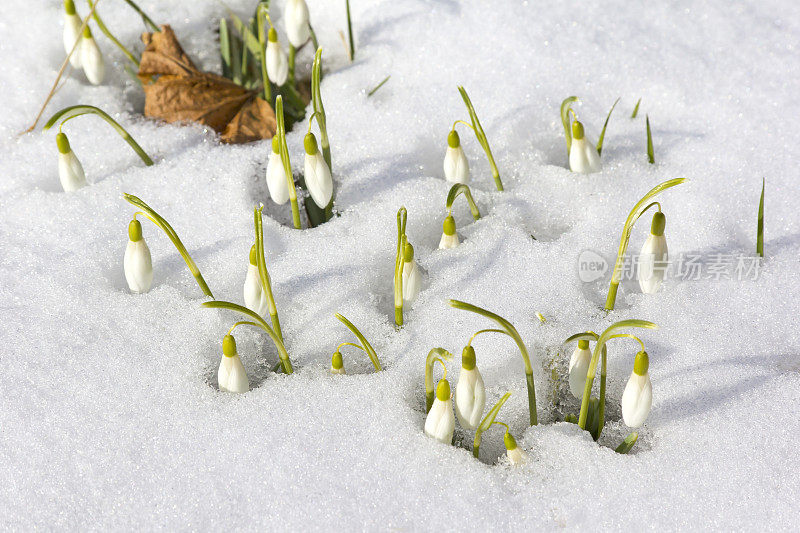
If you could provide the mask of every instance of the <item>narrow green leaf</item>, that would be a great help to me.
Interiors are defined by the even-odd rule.
[[[403,325],[403,303],[402,280],[403,258],[403,249],[406,242],[406,237],[405,233],[407,221],[407,209],[402,205],[397,212],[397,247],[394,274],[394,295],[395,317],[395,323],[398,327]]]
[[[634,446],[638,439],[638,432],[631,432],[615,450],[615,452],[622,454],[627,454]]]
[[[222,67],[222,75],[229,79],[233,79],[230,40],[230,36],[228,30],[226,18],[221,18],[219,22],[219,45]]]
[[[569,110],[573,102],[578,101],[578,96],[570,96],[562,101],[560,108],[560,115],[567,145],[567,154],[568,158],[571,147],[572,137],[571,130],[571,126],[569,118]]]
[[[424,377],[426,400],[426,414],[430,409],[434,400],[433,367],[437,360],[444,361],[452,360],[453,356],[450,352],[442,348],[437,347],[430,350],[426,360]]]
[[[376,371],[381,371],[382,369],[376,352],[372,346],[367,340],[364,335],[360,332],[356,326],[340,313],[335,313],[335,317],[343,323],[358,339],[361,343],[363,349],[367,354],[371,361]]]
[[[320,130],[320,145],[325,162],[326,162],[333,173],[330,145],[327,130],[326,116],[322,100],[320,87],[322,74],[322,48],[316,50],[314,61],[312,67],[312,81],[311,86],[312,102],[316,120]],[[333,205],[335,197],[335,189],[328,204],[325,208],[321,208],[312,200],[306,199],[305,205],[309,218],[310,224],[314,227],[331,219],[333,215]]]
[[[262,207],[258,207],[254,209],[254,225],[257,267],[259,271],[259,276],[268,304],[268,311],[270,315],[274,330],[279,337],[283,339],[279,318],[271,285],[271,280],[266,265],[263,234]]]
[[[760,257],[764,257],[764,202],[765,180],[766,179],[762,178],[762,188],[759,205],[758,214],[757,237],[757,253]]]
[[[500,398],[500,399],[489,411],[483,419],[476,430],[473,445],[473,454],[475,458],[479,458],[479,450],[482,438],[482,433],[491,427],[505,402],[509,399],[513,392],[509,391]]]
[[[354,59],[355,53],[354,40],[352,26],[350,7],[350,1],[346,0],[346,6],[347,22],[349,41],[349,54],[351,63]]]
[[[654,154],[654,150],[653,145],[650,125],[649,121],[649,117],[650,116],[646,115],[646,120],[647,142],[647,150],[648,160],[650,164],[655,164]]]
[[[99,14],[95,8],[95,4],[97,0],[88,0],[88,4],[92,11],[92,16],[101,32],[114,44],[118,47],[123,54],[138,68],[140,63],[139,59],[122,44],[110,31],[106,26]]]
[[[388,75],[376,86],[367,93],[367,97],[371,96],[381,88],[391,77],[391,75]]]
[[[136,3],[131,0],[123,0],[140,15],[145,24],[149,26],[153,32],[160,32],[160,28]]]
[[[481,215],[477,206],[472,196],[469,186],[465,184],[457,183],[452,186],[448,194],[446,202],[446,210],[450,213],[453,203],[459,194],[463,194],[468,202],[474,220],[480,219]]]
[[[640,104],[642,99],[640,97],[637,101],[630,118],[633,119],[635,119],[637,117],[639,109]]]
[[[495,162],[484,131],[469,97],[463,86],[459,86],[458,89],[467,108],[469,114],[475,135],[485,152],[491,168],[496,187],[498,191],[503,191],[503,185],[499,175],[499,171]]]
[[[620,99],[619,96],[615,101],[607,115],[606,119],[596,146],[598,152],[598,156],[602,154],[602,150],[604,138],[611,114],[616,106]]]
[[[290,200],[293,220],[294,229],[301,229],[301,223],[294,182],[286,139],[282,96],[279,95],[276,100],[276,107],[275,111],[277,124],[276,135],[278,135],[280,140],[280,153],[286,177]]]

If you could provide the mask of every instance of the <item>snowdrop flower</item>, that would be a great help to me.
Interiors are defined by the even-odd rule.
[[[584,126],[576,119],[572,125],[572,140],[570,150],[569,160],[570,170],[574,172],[583,173],[592,173],[602,171],[602,164],[598,153],[594,143],[588,142],[584,134]]]
[[[414,247],[409,243],[405,244],[403,256],[404,263],[402,276],[403,298],[405,303],[410,304],[414,302],[417,298],[421,288],[421,275],[414,257]]]
[[[330,373],[336,375],[342,375],[346,374],[343,364],[343,359],[341,354],[339,350],[337,350],[332,357]]]
[[[285,83],[288,77],[288,62],[287,57],[278,41],[278,36],[274,27],[270,27],[268,34],[268,42],[266,48],[266,68],[268,77],[271,82],[280,87]]]
[[[649,374],[649,358],[646,352],[642,351],[636,355],[633,371],[628,381],[622,396],[621,403],[623,418],[626,425],[632,428],[638,428],[644,423],[650,411],[652,403],[652,386]]]
[[[584,391],[585,383],[592,354],[591,350],[589,350],[589,341],[584,339],[578,340],[578,345],[571,357],[569,364],[569,388],[572,395],[581,400]]]
[[[304,144],[305,154],[304,177],[307,189],[311,195],[313,200],[320,208],[324,209],[331,200],[333,191],[333,184],[330,170],[321,153],[319,152],[316,139],[313,133],[308,133],[305,137]]]
[[[445,219],[443,225],[443,233],[439,245],[439,249],[449,249],[457,247],[459,244],[459,240],[456,231],[455,219],[449,214]]]
[[[142,230],[141,223],[134,218],[130,223],[128,229],[129,238],[124,257],[124,272],[127,283],[131,292],[139,294],[148,292],[151,287],[153,276],[153,271],[150,251],[142,235]]]
[[[452,129],[447,138],[448,147],[447,147],[443,165],[445,178],[448,182],[457,183],[468,184],[470,180],[468,161],[460,144],[460,139],[458,133]]]
[[[641,250],[638,265],[638,276],[640,287],[643,293],[648,294],[656,293],[660,287],[664,278],[667,267],[668,255],[668,248],[664,233],[666,221],[665,216],[660,210],[653,215],[650,233]]]
[[[451,444],[455,425],[452,402],[450,395],[451,389],[448,381],[444,378],[439,381],[436,390],[436,397],[427,416],[424,428],[425,434],[443,443]]]
[[[527,454],[520,448],[518,446],[514,437],[510,432],[506,431],[504,435],[504,442],[508,459],[512,465],[519,465],[527,462],[528,458]]]
[[[58,162],[59,179],[65,192],[71,192],[79,189],[87,185],[87,183],[82,165],[71,149],[67,136],[62,133],[58,133],[56,137],[57,146],[59,151]]]
[[[266,316],[268,309],[268,304],[265,292],[262,287],[259,271],[256,262],[256,248],[254,244],[250,251],[248,267],[243,289],[243,296],[246,307],[263,317]]]
[[[486,398],[484,381],[476,365],[475,349],[469,345],[462,350],[462,365],[455,393],[456,415],[461,426],[466,429],[475,430],[480,423],[485,405]]]
[[[289,42],[297,49],[307,42],[310,37],[309,14],[308,8],[305,0],[288,0],[285,7],[284,16],[286,26],[286,30]]]
[[[286,175],[280,153],[280,140],[277,134],[272,139],[272,149],[268,160],[266,174],[266,180],[269,192],[272,199],[276,204],[283,205],[289,200],[289,193]]]
[[[94,85],[99,85],[103,82],[105,74],[104,62],[102,54],[96,42],[93,37],[88,24],[84,29],[80,47],[80,63],[88,80]]]
[[[82,20],[77,14],[73,0],[64,0],[64,7],[65,11],[64,18],[63,43],[66,52],[68,55],[75,45],[75,50],[70,57],[70,62],[73,68],[79,68],[81,65],[80,59],[81,55],[80,44],[80,40],[76,46],[75,44],[81,35],[80,30],[82,24]]]
[[[219,389],[224,392],[243,393],[249,391],[249,381],[245,370],[237,352],[235,338],[229,334],[223,338],[223,355],[218,372],[218,381]]]

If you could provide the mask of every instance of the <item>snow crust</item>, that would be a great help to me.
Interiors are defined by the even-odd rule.
[[[348,63],[338,32],[346,29],[344,2],[308,0],[312,22],[325,52],[324,102],[328,116],[339,217],[316,229],[300,232],[287,227],[289,208],[271,203],[264,179],[268,142],[226,147],[201,126],[163,125],[140,117],[144,96],[122,69],[125,59],[99,31],[93,32],[106,57],[107,80],[96,88],[74,71],[44,114],[78,103],[97,104],[121,122],[157,162],[149,168],[97,117],[80,117],[64,127],[92,185],[67,195],[58,186],[55,131],[17,134],[31,124],[63,60],[61,1],[9,1],[0,20],[0,99],[4,103],[0,131],[0,361],[0,522],[6,529],[364,529],[368,530],[491,529],[791,529],[800,517],[797,441],[800,362],[798,327],[800,220],[796,206],[800,4],[785,0],[632,3],[628,2],[352,0],[357,60]],[[253,233],[252,206],[263,201],[267,262],[295,375],[271,374],[276,350],[258,330],[236,329],[238,349],[254,389],[243,395],[220,394],[215,385],[223,335],[238,316],[199,307],[204,298],[165,234],[143,221],[156,273],[148,294],[129,294],[121,267],[132,209],[121,193],[137,194],[173,224],[217,297],[240,303]],[[523,364],[511,340],[486,334],[474,343],[490,406],[507,390],[515,392],[500,413],[532,460],[520,468],[507,465],[499,428],[485,434],[479,462],[469,452],[472,434],[457,428],[454,447],[424,437],[423,365],[429,349],[440,345],[457,355],[448,374],[456,381],[461,349],[475,330],[493,326],[486,319],[447,307],[448,298],[463,299],[499,313],[516,326],[532,353],[541,424],[528,429]],[[761,177],[766,177],[766,258],[758,280],[668,280],[656,295],[642,295],[633,280],[621,289],[616,312],[601,312],[607,280],[584,284],[577,275],[578,255],[588,249],[611,258],[630,207],[653,185],[676,176],[691,180],[660,195],[671,254],[700,254],[707,264],[716,254],[753,256]],[[622,339],[609,347],[609,424],[599,446],[573,425],[558,422],[571,346],[558,349],[565,337],[625,318],[651,319],[661,330],[641,333],[650,355],[654,407],[630,456],[612,452],[627,433],[620,420],[619,400],[638,348]],[[467,88],[486,132],[507,191],[496,193],[483,150],[465,128],[460,130],[482,219],[474,223],[461,199],[454,211],[462,244],[453,250],[437,250],[447,191],[441,164],[451,123],[468,117],[456,87]],[[215,29],[225,9],[219,2],[140,1],[153,20],[171,24],[185,48],[203,69],[219,71]],[[425,275],[424,288],[399,332],[391,324],[396,210],[408,207],[408,235]],[[572,93],[589,138],[597,138],[610,105],[622,96],[606,133],[601,174],[571,174],[557,106]],[[338,310],[356,324],[375,347],[386,370],[375,374],[366,356],[343,349],[347,376],[328,375],[334,346],[353,337],[333,315]],[[140,53],[142,24],[124,3],[106,0],[98,7],[108,27]],[[295,168],[300,169],[304,127],[288,135]],[[646,163],[644,113],[653,127],[656,165]],[[648,215],[635,228],[629,249],[638,251],[647,235]],[[253,1],[229,0],[236,13],[250,16]],[[309,72],[312,53],[309,46],[298,55],[301,72]],[[274,18],[283,43],[282,2],[275,0]],[[365,93],[390,73],[392,78],[371,98]],[[561,374],[561,384],[551,381],[551,360]],[[641,96],[640,118],[628,117]]]

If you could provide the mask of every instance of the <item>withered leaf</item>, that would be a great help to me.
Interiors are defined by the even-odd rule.
[[[207,125],[222,134],[222,142],[243,143],[261,139],[271,139],[276,130],[276,119],[272,108],[269,103],[257,96],[257,91],[250,91],[221,76],[198,70],[183,50],[169,25],[163,25],[161,33],[143,33],[142,39],[146,46],[143,52],[138,75],[142,81],[145,94],[145,116],[161,119],[167,122],[192,121]]]

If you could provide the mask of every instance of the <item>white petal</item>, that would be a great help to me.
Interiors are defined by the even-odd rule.
[[[632,428],[638,428],[644,423],[650,411],[652,403],[652,385],[649,377],[649,373],[642,376],[632,372],[622,396],[621,403],[623,418],[626,425]]]
[[[591,350],[587,349],[583,350],[576,348],[571,357],[569,365],[569,385],[570,391],[576,398],[581,399],[584,391],[585,383],[592,354]]]
[[[456,412],[460,425],[466,429],[476,429],[480,423],[485,405],[485,386],[482,376],[477,368],[470,370],[466,370],[461,368],[455,394]]]
[[[270,152],[267,165],[266,178],[268,189],[271,197],[274,202],[280,205],[285,204],[289,199],[289,194],[288,185],[281,157],[273,152]]]
[[[526,453],[518,446],[512,450],[506,450],[508,459],[512,465],[518,465],[527,462],[528,457]]]
[[[81,65],[81,51],[80,40],[81,35],[80,30],[83,22],[77,14],[70,15],[65,13],[64,23],[63,40],[65,51],[68,54],[78,40],[78,44],[70,57],[70,62],[73,68],[79,68]]]
[[[332,196],[333,186],[330,170],[320,152],[318,152],[313,156],[306,154],[304,167],[305,171],[304,179],[308,190],[317,206],[324,209],[328,204]]]
[[[570,168],[573,172],[584,173],[591,173],[600,171],[603,167],[594,144],[587,141],[586,137],[578,140],[574,139],[571,144],[569,160]]]
[[[441,442],[448,444],[452,443],[453,434],[455,426],[455,420],[452,407],[452,400],[442,401],[436,398],[427,416],[424,429],[425,434]]]
[[[455,233],[452,235],[448,235],[443,232],[439,245],[439,249],[449,249],[457,247],[459,245],[459,241],[457,233]]]
[[[137,241],[128,241],[124,257],[124,271],[126,280],[130,290],[134,293],[147,293],[152,286],[153,272],[151,256],[148,246],[143,238]]]
[[[263,291],[257,266],[248,263],[248,268],[243,290],[243,295],[246,307],[264,317],[265,317],[268,311],[268,304],[265,292]]]
[[[285,7],[284,15],[287,35],[290,43],[297,49],[307,42],[310,37],[309,16],[309,12],[305,0],[288,0]]]
[[[103,57],[98,47],[94,38],[88,38],[84,37],[81,41],[80,49],[81,53],[81,64],[88,80],[94,85],[99,85],[103,82],[105,74],[104,62]]]
[[[220,384],[220,389],[227,392],[238,393],[249,392],[249,381],[245,370],[238,354],[232,357],[222,356],[223,359],[228,359],[222,363],[226,365],[228,370],[227,381],[224,388]],[[219,382],[220,373],[218,373],[218,380]],[[223,369],[221,365],[220,371]]]
[[[218,371],[218,385],[220,390],[227,392],[228,390],[228,384],[230,372],[232,365],[231,358],[223,355],[221,359],[220,365]]]
[[[267,72],[269,80],[277,86],[281,86],[286,82],[288,75],[288,62],[286,54],[283,51],[279,42],[268,41],[266,49],[267,65]]]
[[[638,276],[640,287],[643,293],[648,294],[656,293],[660,287],[664,278],[668,264],[668,251],[666,239],[664,235],[658,236],[650,234],[643,246],[639,257],[638,268]]]
[[[84,171],[80,161],[71,150],[66,154],[58,153],[58,162],[59,178],[63,189],[67,192],[71,192],[81,188],[87,185]]]
[[[455,148],[448,146],[446,152],[444,163],[444,174],[447,181],[454,183],[468,184],[470,180],[469,171],[469,164],[461,145]]]
[[[344,367],[338,369],[331,367],[330,372],[335,375],[345,375],[346,373]]]
[[[420,291],[422,281],[420,272],[416,262],[412,260],[410,263],[405,263],[403,269],[403,276],[402,280],[403,288],[403,298],[405,303],[412,304],[416,299]]]

